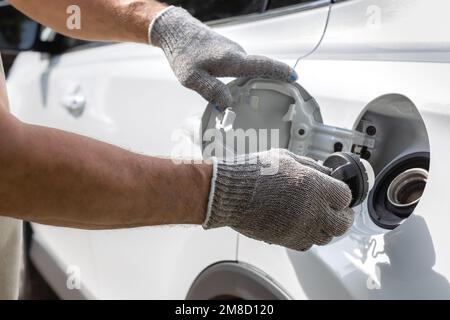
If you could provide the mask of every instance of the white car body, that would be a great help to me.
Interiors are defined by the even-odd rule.
[[[262,297],[248,288],[261,284],[279,298],[305,299],[326,298],[380,299],[407,298],[450,298],[450,256],[448,231],[450,214],[446,199],[450,193],[450,171],[447,166],[450,150],[447,145],[450,134],[450,38],[448,16],[450,4],[447,0],[351,0],[332,3],[321,1],[213,23],[214,29],[239,43],[250,53],[270,56],[297,67],[300,83],[318,101],[325,123],[335,126],[352,129],[369,102],[386,95],[397,94],[409,98],[420,112],[427,130],[431,153],[430,175],[425,192],[413,215],[395,230],[363,234],[354,228],[344,237],[325,247],[315,247],[306,254],[248,239],[229,229],[203,231],[201,227],[171,226],[112,231],[87,231],[51,227],[33,224],[33,243],[31,255],[40,272],[62,298],[121,299],[180,299],[196,297],[236,296],[248,299]],[[13,113],[23,121],[54,127],[82,134],[150,155],[171,156],[181,137],[190,138],[207,104],[199,95],[180,86],[159,48],[136,44],[115,44],[75,49],[59,56],[50,57],[33,52],[19,54],[7,81]],[[68,112],[66,99],[85,98],[85,109],[79,118]],[[217,272],[207,280],[213,285],[199,284],[204,270],[215,263]],[[75,277],[81,281],[81,288],[72,288],[68,283]],[[228,279],[240,279],[232,288],[226,283]],[[200,145],[192,150],[192,156],[200,156]]]

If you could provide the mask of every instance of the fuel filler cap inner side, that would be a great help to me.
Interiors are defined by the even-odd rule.
[[[335,152],[336,145],[340,145],[340,151],[351,151],[355,145],[372,148],[376,140],[361,132],[344,128],[328,126],[323,123],[319,105],[311,95],[302,87],[298,84],[265,79],[250,79],[246,78],[233,81],[228,84],[233,100],[233,105],[223,110],[212,104],[208,105],[202,119],[203,155],[207,158],[213,156],[220,157],[214,154],[210,154],[212,149],[218,152],[220,144],[226,152],[237,154],[248,153],[268,150],[272,148],[285,148],[298,155],[304,156],[323,161],[331,154]],[[215,148],[211,148],[211,143],[215,143]],[[247,142],[252,139],[258,143]],[[242,148],[243,144],[247,148]]]
[[[217,138],[221,139],[224,149],[238,154],[269,150],[273,148],[284,148],[300,155],[307,155],[316,159],[324,159],[328,154],[313,148],[313,142],[314,136],[313,131],[317,124],[323,124],[319,108],[312,97],[298,84],[265,79],[250,79],[238,79],[228,84],[233,98],[233,106],[223,109],[211,104],[208,105],[202,119],[202,145],[205,157],[212,156],[205,152],[212,142],[218,143]],[[239,150],[236,139],[250,139],[255,133],[257,137],[256,150],[250,146],[244,150]]]

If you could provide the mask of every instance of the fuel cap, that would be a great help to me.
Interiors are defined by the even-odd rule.
[[[362,203],[366,198],[374,182],[374,173],[370,164],[353,153],[345,152],[338,152],[332,154],[324,161],[323,165],[331,169],[332,169],[331,177],[344,182],[348,185],[352,193],[352,200],[349,207],[355,207]]]

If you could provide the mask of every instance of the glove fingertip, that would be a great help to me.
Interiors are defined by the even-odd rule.
[[[217,92],[214,94],[213,98],[210,102],[216,106],[222,109],[232,106],[233,102],[233,99],[229,89],[225,86],[221,88],[218,88]]]
[[[290,82],[294,82],[298,80],[298,74],[295,70],[291,68],[291,70],[288,80]]]
[[[353,225],[354,221],[354,213],[353,209],[349,208],[336,213],[339,217],[340,218],[336,219],[336,223],[334,227],[334,231],[333,235],[337,237],[344,235],[351,227]]]
[[[298,79],[298,75],[296,71],[292,68],[283,62],[275,61],[272,72],[269,75],[269,77],[275,79],[288,82],[294,82]]]
[[[310,249],[314,246],[312,245],[314,244],[310,243],[306,245],[302,245],[294,249],[297,251],[304,252],[311,250]]]
[[[336,179],[331,178],[330,182],[332,187],[332,191],[329,198],[330,204],[331,207],[336,210],[343,210],[349,207],[351,203],[353,197],[352,192],[349,186],[345,183]]]

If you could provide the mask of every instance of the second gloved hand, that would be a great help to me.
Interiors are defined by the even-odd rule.
[[[149,40],[152,45],[162,48],[176,76],[185,87],[195,90],[211,103],[221,107],[228,107],[232,105],[232,98],[228,87],[215,77],[259,77],[285,81],[295,81],[297,76],[294,70],[285,64],[265,57],[248,55],[240,45],[220,35],[193,17],[186,10],[176,7],[170,7],[155,18],[149,30]]]
[[[344,183],[329,177],[330,169],[323,167],[311,159],[297,156],[287,150],[275,149],[270,151],[253,154],[244,158],[237,158],[230,161],[220,161],[215,164],[215,171],[212,184],[209,207],[206,219],[203,225],[205,229],[228,226],[245,235],[255,239],[301,251],[308,250],[313,245],[324,245],[330,242],[334,237],[343,235],[353,223],[354,215],[352,209],[348,208],[352,196],[349,187]]]

